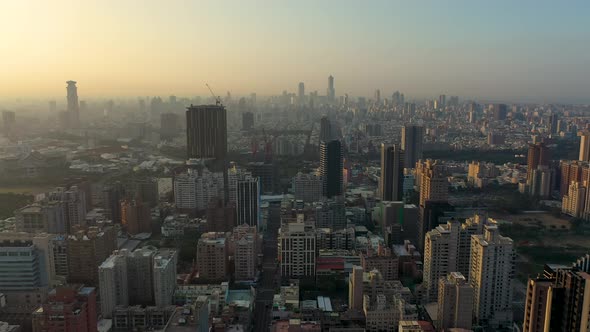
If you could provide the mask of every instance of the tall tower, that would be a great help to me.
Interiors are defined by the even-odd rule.
[[[590,161],[590,131],[586,130],[578,132],[578,136],[580,136],[580,141],[579,160],[582,161]]]
[[[69,123],[69,126],[73,127],[77,127],[79,124],[79,105],[76,82],[71,80],[66,82],[67,84],[66,91],[67,89],[67,107]]]
[[[187,159],[197,158],[225,160],[227,152],[227,118],[225,106],[220,105],[206,105],[196,106],[192,105],[188,107],[186,112],[187,154]]]
[[[381,147],[381,173],[379,185],[379,192],[382,201],[401,201],[403,198],[403,181],[404,155],[399,146],[382,144]]]
[[[537,143],[535,144],[529,144],[529,148],[527,158],[527,184],[530,185],[532,184],[532,179],[533,171],[537,169],[540,166],[549,166],[550,159],[549,156],[549,150],[547,146],[543,143]]]
[[[332,133],[332,126],[330,121],[327,116],[323,116],[320,121],[320,132],[319,136],[320,144],[323,140],[323,142],[327,142],[331,140],[333,136]]]
[[[305,93],[305,87],[303,82],[300,82],[298,86],[298,99],[300,104],[302,104],[304,103]]]
[[[253,177],[248,174],[241,179],[238,179],[237,184],[237,217],[238,225],[246,224],[250,226],[259,227],[260,211],[260,182],[258,177]]]
[[[328,84],[327,95],[328,99],[330,102],[334,102],[335,100],[335,93],[334,82],[334,78],[331,74],[328,79]]]
[[[321,142],[320,147],[320,175],[322,176],[323,186],[323,195],[328,198],[343,195],[343,154],[341,142],[336,140],[326,142]]]
[[[437,321],[435,324],[437,329],[443,331],[453,328],[471,329],[472,325],[473,297],[473,288],[467,282],[465,277],[459,272],[451,272],[447,277],[439,279],[438,310]]]
[[[422,126],[412,125],[404,125],[402,129],[402,146],[404,153],[405,160],[404,167],[407,168],[416,168],[416,162],[423,158],[423,145],[424,129]]]
[[[484,235],[472,235],[471,248],[471,266],[468,280],[474,291],[474,315],[478,324],[487,326],[491,328],[508,327],[513,321],[512,304],[515,253],[512,239],[500,235],[496,225],[487,225],[484,229]]]

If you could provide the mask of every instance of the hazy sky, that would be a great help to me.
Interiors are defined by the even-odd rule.
[[[499,100],[590,101],[590,1],[541,1],[537,0],[475,1],[377,1],[315,0],[297,1],[267,0],[203,1],[141,0],[59,1],[0,0],[0,97],[65,96],[65,80],[78,80],[80,98],[102,96],[191,95],[208,93],[203,82],[208,82],[219,95],[228,90],[237,95],[256,92],[260,95],[279,94],[284,89],[295,92],[299,81],[305,82],[307,92],[316,90],[325,95],[328,74],[334,75],[337,94],[370,95],[379,87],[385,97],[397,89],[416,99],[445,93]]]

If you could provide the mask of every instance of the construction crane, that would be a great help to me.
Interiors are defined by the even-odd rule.
[[[209,83],[205,83],[210,92],[212,96],[215,100],[217,106],[220,106],[221,104],[221,100],[220,96],[216,96],[209,85],[207,84]]]

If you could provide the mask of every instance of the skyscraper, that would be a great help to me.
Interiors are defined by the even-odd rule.
[[[405,162],[404,161],[405,168],[416,168],[416,162],[422,159],[423,155],[423,149],[424,129],[422,126],[412,125],[404,125],[402,129],[402,148],[404,152],[404,156]]]
[[[307,226],[303,220],[303,215],[299,215],[297,221],[283,224],[279,230],[278,244],[278,248],[280,268],[280,273],[282,277],[292,277],[296,278],[315,277],[316,271],[316,234],[313,226]]]
[[[500,235],[497,225],[485,225],[484,234],[472,236],[471,247],[471,262],[469,281],[474,290],[474,315],[478,324],[492,328],[507,327],[513,322],[512,303],[515,253],[512,239]]]
[[[77,127],[79,124],[79,104],[76,83],[78,82],[70,80],[66,82],[67,84],[67,107],[69,123],[70,127]]]
[[[192,105],[188,107],[186,112],[187,140],[187,159],[193,158],[214,159],[221,161],[225,160],[227,152],[227,120],[226,109],[222,104],[216,105],[206,105],[196,106]]]
[[[302,105],[304,103],[305,93],[305,87],[303,82],[300,82],[298,85],[298,100],[300,105]]]
[[[250,226],[260,227],[259,222],[261,216],[260,211],[260,183],[259,178],[253,177],[249,174],[246,174],[245,176],[237,180],[237,217],[238,225],[246,224]]]
[[[334,82],[334,78],[331,74],[328,79],[328,86],[327,93],[328,101],[330,102],[334,102],[335,100],[335,93]]]
[[[323,181],[323,195],[328,198],[341,195],[343,194],[343,155],[342,146],[339,140],[334,140],[326,142],[321,142],[320,147],[320,175]]]
[[[383,201],[401,201],[403,198],[403,182],[404,154],[398,145],[387,145],[383,143],[381,146],[381,174],[379,184],[379,189],[382,202]]]
[[[580,142],[579,159],[581,161],[590,161],[590,131],[588,130],[584,130],[577,133],[580,138]]]
[[[331,140],[333,136],[332,133],[332,126],[330,121],[327,116],[323,116],[320,121],[320,132],[319,137],[320,143],[323,142],[327,142]]]

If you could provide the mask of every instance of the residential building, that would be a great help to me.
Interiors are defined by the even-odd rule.
[[[224,197],[224,176],[222,172],[211,172],[206,168],[199,170],[195,168],[190,168],[185,172],[175,175],[174,180],[174,195],[176,208],[184,211],[188,213],[192,213],[205,210],[212,199]]]
[[[437,320],[435,324],[436,328],[441,331],[445,331],[454,328],[471,329],[472,325],[473,305],[473,290],[472,286],[468,284],[466,278],[459,272],[452,272],[445,278],[439,279],[438,304],[438,309]]]
[[[101,229],[97,227],[90,227],[85,230],[79,230],[68,236],[67,244],[68,266],[68,282],[73,283],[83,283],[87,285],[95,287],[99,285],[98,267],[106,260],[117,247],[116,238],[116,233],[114,227],[105,227]]]
[[[97,308],[96,289],[92,287],[86,287],[79,285],[70,285],[68,286],[58,287],[50,292],[47,301],[33,313],[33,332],[56,332],[65,331],[88,332],[97,332]]]
[[[216,232],[209,232],[201,235],[201,237],[198,241],[196,258],[200,279],[212,281],[220,281],[229,279],[228,272],[228,245],[225,233]]]
[[[121,223],[125,231],[130,235],[136,235],[142,233],[152,233],[151,226],[152,221],[150,208],[140,200],[125,200],[121,202]]]

